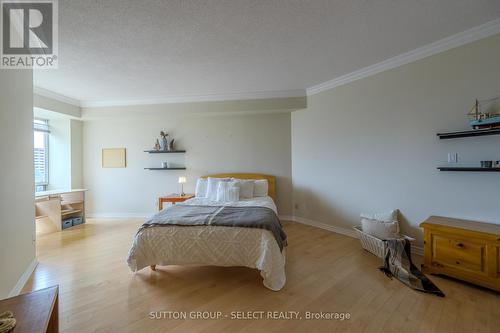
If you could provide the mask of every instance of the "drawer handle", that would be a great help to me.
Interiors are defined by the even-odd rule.
[[[464,248],[464,244],[462,243],[458,243],[457,246],[461,248]]]

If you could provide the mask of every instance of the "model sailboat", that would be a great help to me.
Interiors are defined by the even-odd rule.
[[[500,96],[492,99],[482,101],[476,100],[474,105],[471,109],[468,115],[470,119],[470,124],[473,129],[483,129],[500,128],[500,109],[498,106],[498,102],[500,102]],[[488,111],[493,110],[495,111]]]

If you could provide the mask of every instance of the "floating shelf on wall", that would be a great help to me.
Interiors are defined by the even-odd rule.
[[[161,167],[157,168],[143,168],[146,170],[186,170],[186,168],[184,167],[176,167],[164,168]]]
[[[480,136],[495,135],[499,135],[500,133],[500,128],[495,128],[491,129],[484,129],[474,130],[462,131],[443,133],[437,133],[437,136],[441,139],[449,139],[458,138],[469,137]]]
[[[491,168],[473,167],[438,167],[438,170],[443,171],[448,171],[467,172],[500,172],[500,168]]]
[[[169,151],[159,150],[145,150],[144,152],[150,153],[150,154],[167,153],[184,153],[187,151],[185,150],[173,150]]]

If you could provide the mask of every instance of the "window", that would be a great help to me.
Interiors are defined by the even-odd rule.
[[[35,190],[37,192],[46,190],[49,180],[48,156],[49,130],[48,120],[36,119],[34,121],[34,156]]]

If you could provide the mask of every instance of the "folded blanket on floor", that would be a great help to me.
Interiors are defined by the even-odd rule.
[[[264,207],[252,207],[214,206],[178,205],[174,205],[157,213],[142,225],[138,232],[145,228],[156,226],[167,226],[171,225],[182,226],[199,226],[203,225],[251,228],[258,228],[267,230],[271,232],[276,240],[281,250],[287,246],[287,237],[275,212],[271,209]]]
[[[384,262],[384,266],[379,269],[392,278],[393,276],[411,288],[416,290],[434,294],[443,298],[445,295],[438,287],[423,274],[420,271],[413,263],[411,259],[411,248],[409,240],[405,239],[392,239],[386,240],[387,248]]]

